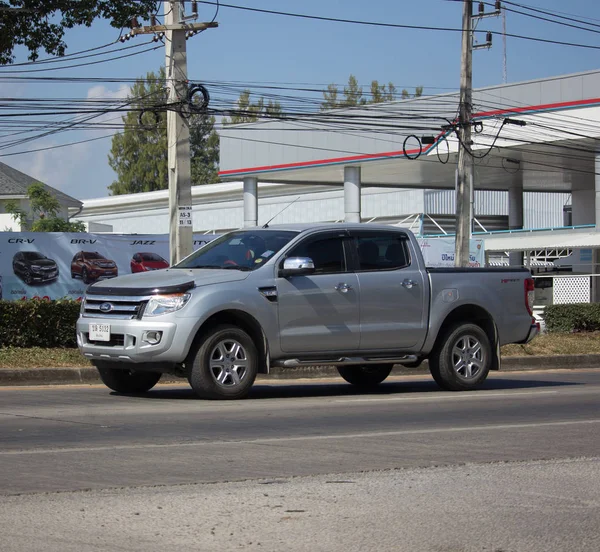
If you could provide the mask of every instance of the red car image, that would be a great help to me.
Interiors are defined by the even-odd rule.
[[[135,253],[130,263],[131,272],[136,273],[148,271],[164,269],[169,267],[169,263],[163,258],[155,253],[146,252]]]
[[[118,276],[118,269],[116,263],[112,260],[107,259],[102,255],[97,252],[79,251],[73,258],[71,264],[71,278],[81,278],[86,285],[96,281],[111,278]]]

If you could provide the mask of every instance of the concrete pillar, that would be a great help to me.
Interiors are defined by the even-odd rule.
[[[346,166],[344,169],[344,195],[345,217],[345,222],[361,222],[361,169],[357,166]]]
[[[252,227],[257,226],[258,218],[258,181],[256,177],[245,177],[243,180],[243,199],[244,221],[244,227]]]
[[[595,179],[595,221],[596,231],[600,230],[600,151],[597,151],[595,157],[595,163],[594,167]]]
[[[598,151],[595,156],[594,173],[595,183],[594,187],[595,193],[595,228],[597,232],[600,231],[600,151]],[[596,303],[600,302],[600,276],[595,276],[591,278],[591,301]],[[592,274],[600,274],[600,249],[592,249]]]
[[[508,201],[509,215],[508,217],[509,229],[522,229],[524,224],[524,211],[523,188],[523,183],[520,181],[510,186],[508,192]],[[523,266],[524,264],[523,252],[517,251],[509,252],[509,262],[510,266]]]

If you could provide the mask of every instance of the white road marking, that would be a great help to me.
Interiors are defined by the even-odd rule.
[[[328,435],[315,435],[263,438],[240,440],[221,441],[217,440],[178,443],[123,445],[109,445],[93,447],[79,447],[52,449],[41,449],[0,451],[0,457],[5,456],[48,454],[83,453],[128,450],[142,450],[172,448],[182,448],[212,446],[250,444],[263,444],[293,442],[298,441],[317,441],[337,439],[350,439],[443,433],[459,433],[464,432],[527,429],[598,424],[600,419],[531,423],[486,425],[472,426],[406,430]]]
[[[504,398],[508,397],[512,398],[522,396],[543,395],[558,394],[558,391],[544,391],[522,392],[514,392],[510,391],[499,393],[490,393],[479,391],[475,392],[461,392],[460,394],[442,395],[438,395],[434,397],[422,396],[409,397],[405,396],[381,397],[338,399],[332,402],[341,403],[370,402],[425,401],[429,400],[438,401],[443,400],[486,399],[490,397],[500,397]]]

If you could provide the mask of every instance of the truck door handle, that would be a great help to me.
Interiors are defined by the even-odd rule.
[[[349,285],[345,283],[340,283],[333,288],[337,291],[338,291],[342,293],[346,293],[353,288]]]
[[[408,288],[406,289],[410,289],[413,287],[418,285],[418,283],[414,281],[409,279],[405,279],[402,283],[402,286]]]

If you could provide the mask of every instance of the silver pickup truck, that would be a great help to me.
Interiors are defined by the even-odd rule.
[[[346,382],[368,389],[384,381],[396,363],[414,367],[427,358],[433,378],[445,390],[470,390],[482,385],[489,371],[500,369],[499,346],[509,343],[528,343],[540,330],[532,315],[534,284],[527,269],[466,268],[425,268],[418,242],[410,231],[398,227],[357,224],[308,224],[242,229],[217,238],[170,269],[123,276],[91,285],[87,290],[77,324],[77,338],[80,351],[94,363],[107,387],[122,393],[144,392],[155,386],[164,372],[186,378],[199,397],[213,399],[239,399],[247,395],[258,373],[268,373],[272,366],[291,368],[314,365],[334,365]]]

